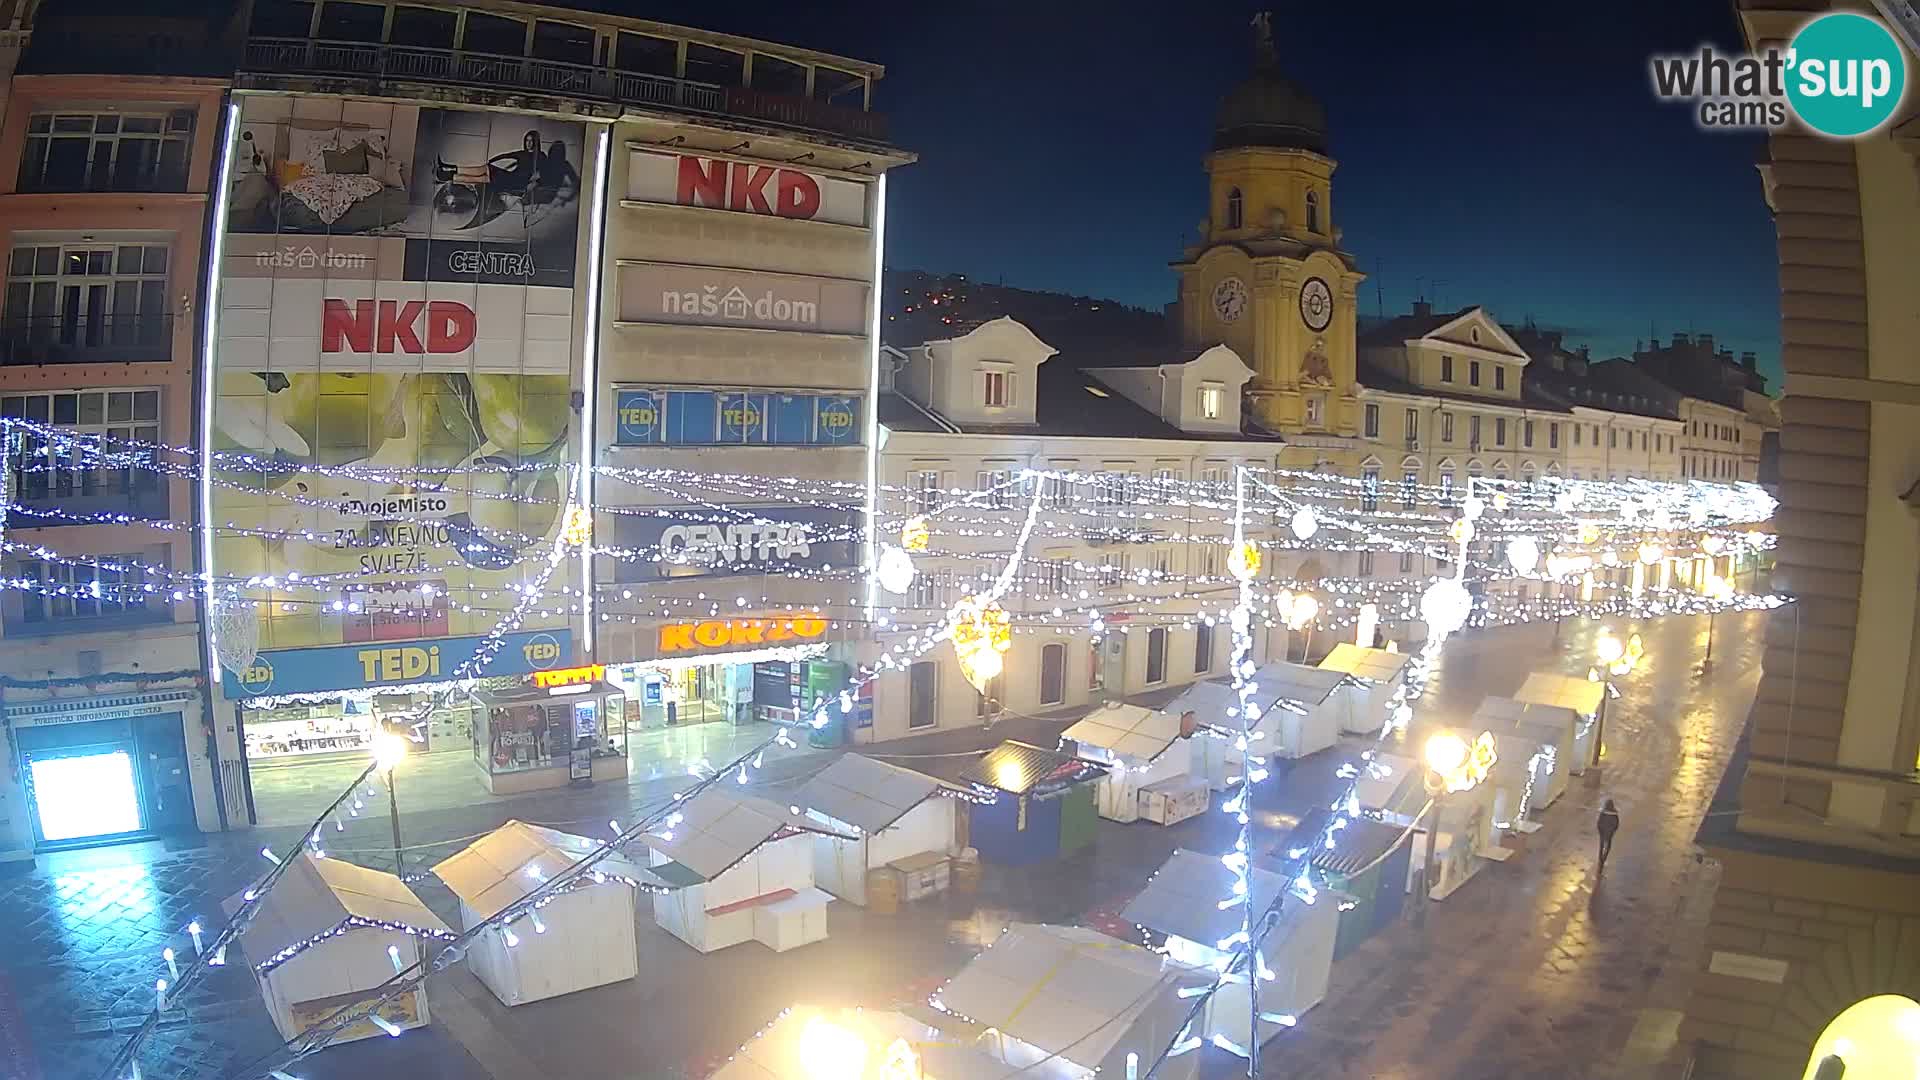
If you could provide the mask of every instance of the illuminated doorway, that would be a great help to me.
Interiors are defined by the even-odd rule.
[[[142,832],[145,827],[134,758],[127,746],[108,744],[64,749],[40,756],[28,754],[27,771],[38,842],[45,844],[60,844]]]

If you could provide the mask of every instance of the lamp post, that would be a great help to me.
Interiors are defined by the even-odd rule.
[[[401,835],[397,804],[395,768],[407,755],[407,738],[391,731],[382,731],[373,739],[373,751],[379,770],[385,774],[385,784],[389,795],[390,817],[397,875],[404,876],[404,870]]]
[[[1441,731],[1429,737],[1423,749],[1423,758],[1426,769],[1424,779],[1430,807],[1427,817],[1427,840],[1422,875],[1422,891],[1419,908],[1423,914],[1431,902],[1437,868],[1437,850],[1444,799],[1449,788],[1449,778],[1460,774],[1468,761],[1470,750],[1468,744],[1456,733]]]

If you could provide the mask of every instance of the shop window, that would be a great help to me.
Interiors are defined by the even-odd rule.
[[[914,729],[933,727],[937,722],[937,699],[938,665],[931,661],[920,661],[909,666],[909,689],[908,727]]]
[[[1210,673],[1214,663],[1215,641],[1215,625],[1203,622],[1196,626],[1195,635],[1195,648],[1194,673],[1198,675]]]
[[[1041,705],[1046,706],[1058,705],[1064,703],[1066,656],[1066,646],[1061,643],[1052,643],[1043,647],[1041,654],[1040,686],[1039,699]]]
[[[1147,685],[1157,685],[1165,682],[1168,639],[1168,631],[1164,628],[1154,628],[1149,631],[1147,641],[1146,676],[1145,681]]]
[[[184,192],[196,117],[193,108],[105,113],[37,113],[29,116],[17,184],[18,192]]]
[[[690,80],[730,87],[743,85],[745,53],[722,49],[698,43],[688,43],[686,50],[685,77]]]
[[[398,6],[394,8],[388,39],[391,44],[413,47],[441,49],[452,49],[455,45],[457,14],[450,10],[420,7]]]
[[[527,24],[521,21],[476,11],[467,11],[462,46],[465,51],[518,57],[526,54]]]

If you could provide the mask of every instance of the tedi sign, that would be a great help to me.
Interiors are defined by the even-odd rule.
[[[321,352],[439,354],[464,352],[472,346],[477,332],[475,311],[467,305],[453,301],[348,300],[329,298],[323,299]]]

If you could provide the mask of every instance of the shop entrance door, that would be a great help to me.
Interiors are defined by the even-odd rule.
[[[26,751],[25,772],[37,845],[58,845],[98,842],[142,833],[146,830],[137,775],[137,758],[130,740]]]

